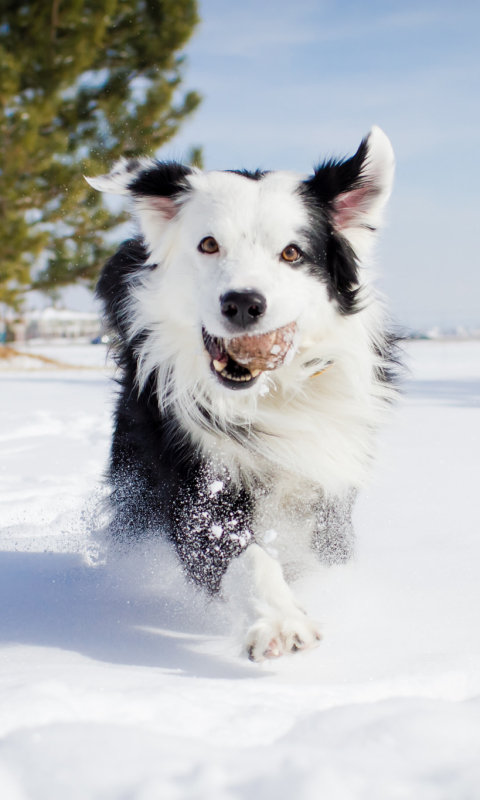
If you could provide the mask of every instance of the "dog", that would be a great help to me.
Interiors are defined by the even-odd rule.
[[[320,639],[319,625],[308,617],[288,585],[303,555],[315,554],[324,564],[347,561],[353,548],[352,507],[356,493],[369,477],[375,452],[376,433],[395,394],[395,342],[370,277],[372,248],[392,186],[395,156],[387,136],[375,125],[351,158],[326,160],[309,176],[277,171],[202,171],[194,167],[147,158],[120,160],[108,175],[86,179],[96,190],[128,196],[139,230],[104,266],[97,288],[121,373],[109,472],[111,517],[109,532],[118,543],[163,534],[173,543],[189,579],[215,595],[232,561],[241,566],[249,588],[252,617],[244,638],[246,652],[254,662],[316,647]]]

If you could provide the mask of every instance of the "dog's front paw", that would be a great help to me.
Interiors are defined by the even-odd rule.
[[[319,644],[321,637],[318,625],[299,612],[282,617],[272,616],[265,616],[256,621],[247,632],[245,647],[250,659],[255,662],[271,659],[301,651],[313,649]]]

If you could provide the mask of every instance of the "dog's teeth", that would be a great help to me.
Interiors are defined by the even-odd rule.
[[[231,381],[238,382],[243,382],[250,381],[253,377],[250,375],[245,375],[239,376],[233,375],[227,372],[227,369],[224,368],[222,372],[220,372],[221,377]],[[217,365],[220,362],[213,362],[216,370],[219,371]]]
[[[256,369],[251,371],[251,377],[254,378],[258,376],[260,374],[261,370],[260,369]]]
[[[215,370],[218,372],[222,373],[222,372],[224,369],[224,364],[216,360],[213,360],[213,365]]]

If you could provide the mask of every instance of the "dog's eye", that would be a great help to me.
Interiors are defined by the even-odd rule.
[[[217,241],[213,237],[209,236],[201,240],[197,248],[202,252],[208,254],[213,254],[219,252],[219,247]]]
[[[288,262],[294,262],[301,258],[301,253],[297,247],[293,245],[289,245],[281,252],[281,258]]]

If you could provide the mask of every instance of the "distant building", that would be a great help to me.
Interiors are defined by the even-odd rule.
[[[82,312],[50,307],[42,310],[33,310],[25,313],[23,320],[25,329],[24,338],[29,339],[38,338],[50,340],[55,339],[76,339],[83,338],[92,339],[102,334],[102,326],[99,316],[94,312]]]

